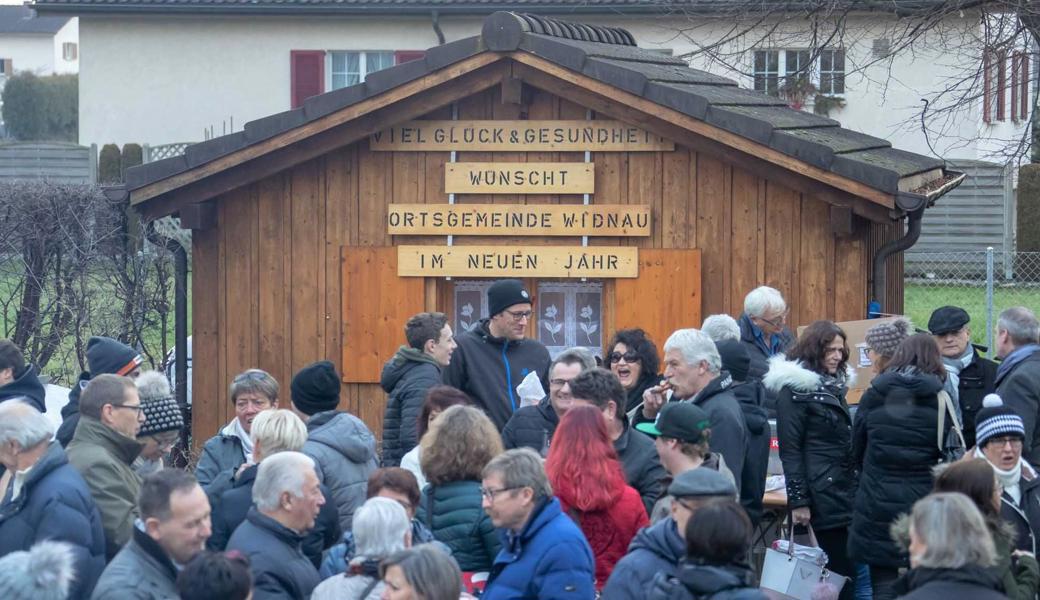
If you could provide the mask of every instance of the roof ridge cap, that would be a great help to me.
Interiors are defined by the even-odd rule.
[[[530,33],[571,40],[637,47],[634,36],[624,28],[592,25],[553,18],[527,13],[519,13],[504,11],[497,11],[484,20],[481,36],[488,48],[493,51],[514,51],[519,49],[521,37],[525,34]]]

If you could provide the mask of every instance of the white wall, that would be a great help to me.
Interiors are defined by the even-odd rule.
[[[54,72],[57,74],[71,74],[78,73],[79,67],[79,54],[78,50],[79,36],[79,31],[78,18],[72,18],[65,25],[53,38],[53,50]],[[72,60],[65,60],[62,46],[66,43],[72,43],[77,44],[76,58]]]

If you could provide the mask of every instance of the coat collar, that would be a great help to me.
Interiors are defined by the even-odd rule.
[[[255,506],[250,508],[247,516],[247,520],[257,527],[268,532],[282,542],[294,548],[299,548],[303,538],[300,534],[289,528],[272,518],[262,513]]]
[[[127,437],[93,418],[81,415],[73,440],[100,446],[105,450],[115,456],[128,465],[132,464],[144,447],[144,444]]]
[[[178,571],[171,559],[155,540],[135,525],[133,529],[133,534],[131,544],[132,549],[134,550],[145,559],[155,563],[156,568],[172,582],[176,581]]]
[[[56,469],[68,463],[67,456],[57,441],[52,440],[44,453],[31,468],[27,477],[23,483],[18,498],[10,505],[4,506],[0,514],[0,520],[20,511],[24,506],[31,495],[33,489],[39,482]],[[7,500],[11,492],[15,477],[12,477],[0,498]]]

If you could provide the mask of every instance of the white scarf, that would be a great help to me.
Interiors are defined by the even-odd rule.
[[[246,463],[252,463],[253,457],[253,442],[251,436],[242,427],[237,417],[236,417],[220,432],[224,435],[233,436],[239,438],[245,457]]]
[[[962,414],[959,398],[959,375],[962,370],[970,365],[974,358],[974,349],[969,342],[964,353],[959,358],[942,358],[944,367],[947,372],[947,378],[944,384],[944,388],[949,394],[954,403],[959,417]]]
[[[1022,477],[1022,470],[1024,461],[1020,458],[1018,462],[1009,470],[1003,470],[996,466],[990,463],[1003,489],[1013,500],[1016,506],[1020,504],[1021,498],[1021,489],[1020,484]],[[988,461],[980,448],[975,447],[975,456]]]

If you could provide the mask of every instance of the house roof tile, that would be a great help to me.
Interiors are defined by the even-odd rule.
[[[11,6],[0,6],[0,34],[55,34],[62,29],[69,20],[69,16],[38,16],[34,10],[26,6],[15,5]]]

